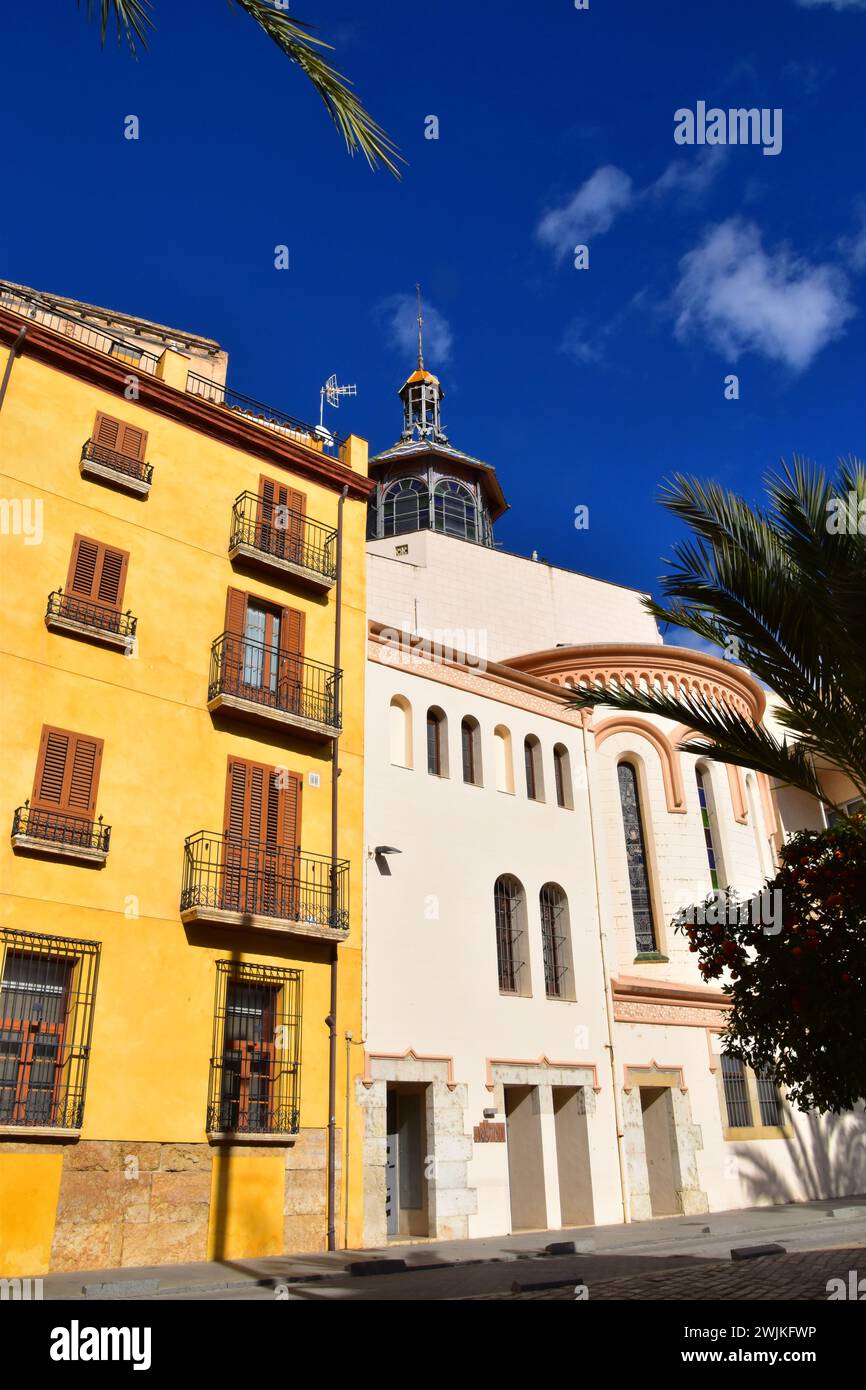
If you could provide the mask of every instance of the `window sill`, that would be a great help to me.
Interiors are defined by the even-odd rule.
[[[53,1139],[67,1141],[76,1141],[80,1139],[81,1130],[49,1126],[27,1125],[8,1125],[0,1123],[0,1138],[5,1139]]]
[[[39,839],[25,834],[17,834],[10,837],[14,848],[40,857],[65,859],[84,864],[105,865],[108,855],[108,850],[91,849],[65,844],[61,841]]]
[[[48,615],[45,620],[47,629],[59,633],[67,633],[85,638],[95,643],[116,649],[126,653],[133,650],[135,639],[104,629],[56,615]]]
[[[645,952],[636,954],[633,964],[645,964],[670,963],[670,958],[659,952]]]
[[[300,1131],[289,1132],[278,1134],[259,1134],[244,1132],[221,1132],[211,1131],[207,1133],[207,1141],[212,1144],[221,1144],[226,1143],[240,1145],[273,1145],[286,1146],[296,1143],[300,1135]]]
[[[146,497],[151,489],[151,482],[107,465],[88,458],[82,458],[79,467],[81,476],[96,481],[101,481],[135,495]]]
[[[723,1127],[723,1139],[727,1142],[756,1141],[769,1140],[784,1140],[792,1138],[794,1133],[792,1126],[786,1125],[782,1126],[753,1126],[738,1128]]]

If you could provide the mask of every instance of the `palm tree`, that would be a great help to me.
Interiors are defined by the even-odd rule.
[[[676,544],[661,585],[667,604],[644,599],[645,606],[657,619],[678,625],[734,657],[782,699],[777,721],[791,737],[780,740],[726,705],[699,696],[625,687],[581,691],[575,707],[602,705],[660,716],[687,725],[695,736],[679,745],[685,751],[756,769],[824,800],[814,766],[831,765],[847,773],[861,794],[866,796],[866,470],[858,459],[841,460],[835,482],[814,466],[796,458],[764,478],[768,506],[754,510],[740,497],[716,484],[679,474],[662,487],[661,504],[687,524],[693,536]]]
[[[287,57],[301,68],[323,100],[333,121],[343,135],[351,155],[359,148],[372,169],[383,163],[398,179],[400,175],[396,162],[401,158],[395,145],[350,89],[351,83],[324,59],[319,50],[333,47],[313,34],[311,26],[303,21],[289,18],[286,4],[281,6],[273,0],[227,0],[247,13],[276,44]],[[150,0],[85,0],[88,19],[98,7],[100,12],[101,40],[104,45],[111,15],[115,17],[119,43],[124,36],[132,52],[136,54],[138,44],[146,48],[146,30],[154,26],[149,14]]]

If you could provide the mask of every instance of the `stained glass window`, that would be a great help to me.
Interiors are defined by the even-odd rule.
[[[701,768],[696,768],[696,777],[704,837],[710,873],[711,883],[714,890],[719,889],[719,879],[717,855],[714,842],[711,810],[704,773]]]
[[[636,945],[639,953],[656,951],[655,927],[652,908],[647,859],[642,821],[637,775],[631,764],[623,762],[618,765],[618,777]]]

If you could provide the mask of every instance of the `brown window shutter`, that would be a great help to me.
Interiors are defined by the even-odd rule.
[[[97,413],[93,429],[93,442],[137,461],[144,461],[148,436],[147,432],[136,426],[100,412]]]
[[[129,558],[128,552],[111,548],[84,536],[75,535],[67,579],[67,591],[85,598],[90,598],[108,606],[119,608],[123,597]]]
[[[299,851],[301,846],[301,813],[303,778],[301,774],[290,772],[284,773],[282,779],[284,783],[281,789],[279,815],[278,842],[280,846],[293,852]]]
[[[95,811],[103,747],[103,740],[44,725],[42,733],[31,804],[38,809],[66,810],[93,819]]]
[[[112,450],[119,451],[118,445],[123,426],[121,421],[101,412],[97,412],[93,429],[93,442]]]
[[[124,422],[121,427],[117,450],[125,456],[143,462],[145,459],[148,433],[140,428]]]
[[[76,535],[74,539],[66,586],[68,591],[87,598],[93,598],[97,575],[100,565],[100,544],[80,535]]]
[[[280,636],[280,646],[282,654],[302,657],[304,652],[305,624],[305,615],[303,611],[283,607],[281,611]]]
[[[233,634],[240,635],[244,634],[247,602],[247,596],[245,592],[229,587],[227,591],[225,618],[225,631]]]

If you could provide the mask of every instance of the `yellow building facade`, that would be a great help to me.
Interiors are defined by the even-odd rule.
[[[0,1276],[275,1254],[358,1242],[361,1217],[360,1131],[345,1133],[346,1090],[360,1033],[366,444],[356,437],[340,442],[225,390],[225,357],[214,343],[15,288],[0,296],[3,813],[12,831],[0,844]]]

